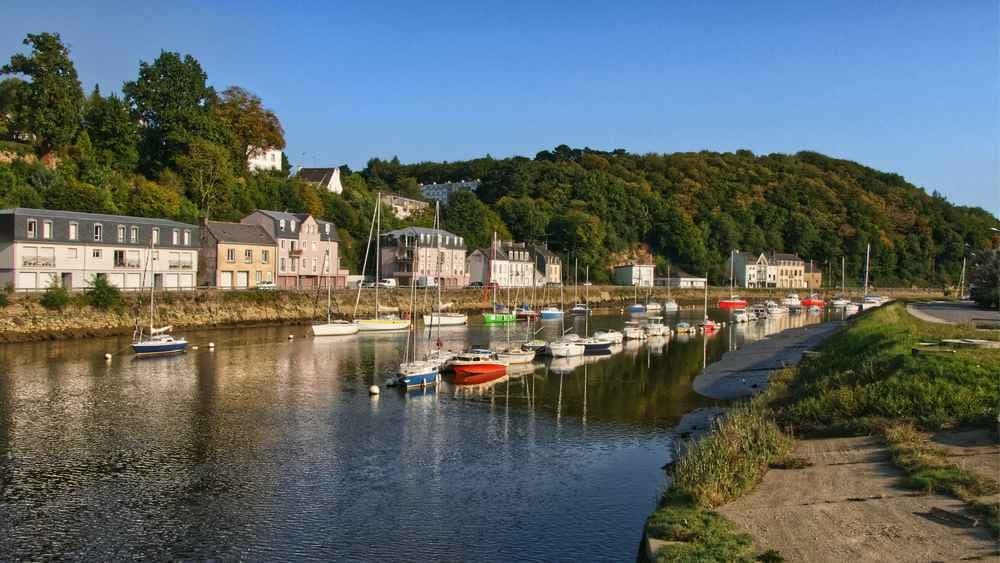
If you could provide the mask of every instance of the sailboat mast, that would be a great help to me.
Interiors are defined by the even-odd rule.
[[[668,302],[671,301],[671,292],[670,269],[670,263],[668,260],[667,267],[667,277],[666,281],[667,289],[667,296]]]
[[[589,299],[589,266],[590,265],[586,266],[585,289],[585,300],[586,304],[585,317],[585,337],[589,337],[589,318],[590,314]]]
[[[845,269],[845,263],[846,257],[842,256],[842,294],[846,295],[846,290]]]
[[[441,268],[443,260],[443,256],[441,244],[439,205],[440,201],[435,201],[435,234],[437,237],[437,255],[435,269],[435,274],[437,286],[437,317],[438,337],[440,340],[441,328],[442,305],[441,301],[442,299],[441,286],[442,282],[441,277]],[[428,335],[430,338],[430,331]]]
[[[704,300],[703,311],[704,321],[708,320],[707,312],[708,294],[708,284],[707,280],[708,276],[708,272],[706,272],[706,279],[704,295]]]
[[[864,281],[864,296],[867,296],[869,280],[870,254],[870,242],[866,248],[866,261]]]
[[[151,280],[150,289],[150,333],[151,337],[154,326],[154,321],[153,317],[154,313],[155,281],[155,275],[153,275]],[[150,265],[150,270],[152,270],[152,252],[155,247],[151,236],[150,245],[150,254],[147,261]]]
[[[375,313],[374,318],[379,320],[379,296],[380,274],[380,236],[381,200],[379,191],[376,201],[376,215],[375,238],[376,251],[375,256]],[[411,285],[412,283],[412,275],[411,277]]]
[[[735,249],[731,249],[731,271],[730,275],[731,281],[731,287],[730,298],[733,299],[734,297],[735,272]]]
[[[331,324],[331,287],[330,278],[328,275],[325,280],[327,287],[327,324]],[[328,239],[328,246],[326,259],[324,261],[324,273],[328,266],[332,271],[332,266],[329,266],[328,260],[332,259],[332,244]]]
[[[354,319],[357,320],[357,311],[359,306],[361,293],[364,285],[364,277],[367,270],[367,264],[371,249],[372,237],[374,233],[379,204],[377,199],[373,213],[368,240],[366,246],[365,256],[363,262],[363,267],[361,272],[362,278],[359,283],[353,315]]]

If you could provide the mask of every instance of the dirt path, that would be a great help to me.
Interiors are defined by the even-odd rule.
[[[965,324],[970,323],[977,319],[989,322],[1000,322],[1000,311],[983,309],[977,307],[974,303],[966,301],[951,302],[947,301],[933,301],[929,302],[914,303],[907,305],[907,311],[912,315],[927,322],[951,324]]]
[[[720,512],[742,530],[750,534],[761,549],[775,549],[788,561],[949,561],[972,558],[992,560],[1000,556],[1000,548],[985,528],[970,526],[952,515],[964,514],[964,502],[948,497],[918,493],[901,487],[902,472],[892,466],[881,439],[871,437],[800,441],[795,454],[807,459],[814,465],[802,469],[770,470],[752,493],[720,508]]]

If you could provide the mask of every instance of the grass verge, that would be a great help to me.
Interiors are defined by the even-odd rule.
[[[912,354],[920,342],[950,338],[991,337],[964,327],[926,323],[907,314],[902,304],[891,304],[864,314],[821,346],[817,357],[772,375],[766,390],[750,401],[736,407],[716,425],[715,431],[692,445],[674,468],[672,484],[646,526],[647,535],[670,542],[656,553],[658,561],[724,561],[781,560],[774,551],[755,556],[751,539],[737,531],[713,509],[749,492],[762,478],[769,467],[803,467],[802,461],[789,455],[792,445],[791,434],[843,436],[879,433],[886,437],[894,462],[907,473],[910,484],[920,489],[954,495],[967,501],[997,535],[999,506],[973,500],[997,491],[997,483],[958,467],[929,444],[925,432],[962,427],[981,427],[995,421],[1000,397],[1000,350],[959,349],[949,354]]]

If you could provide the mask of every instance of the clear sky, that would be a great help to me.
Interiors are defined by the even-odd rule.
[[[955,203],[978,205],[1000,215],[1000,80],[998,0],[925,1],[647,2],[195,2],[39,2],[7,1],[0,19],[0,61],[19,49],[25,32],[58,31],[70,46],[85,89],[98,82],[105,92],[136,76],[139,60],[152,61],[162,49],[191,54],[201,62],[214,86],[240,85],[256,93],[277,113],[286,130],[287,154],[294,164],[363,166],[369,157],[398,155],[403,162],[533,154],[559,144],[645,152],[748,149],[760,153],[814,150],[901,174],[929,191],[937,189]]]

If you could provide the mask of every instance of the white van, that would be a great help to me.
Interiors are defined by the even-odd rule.
[[[416,279],[416,285],[419,287],[437,287],[437,281],[435,277],[431,276],[421,276]]]
[[[379,281],[379,287],[388,288],[393,288],[397,287],[397,281],[393,278],[386,278]]]

